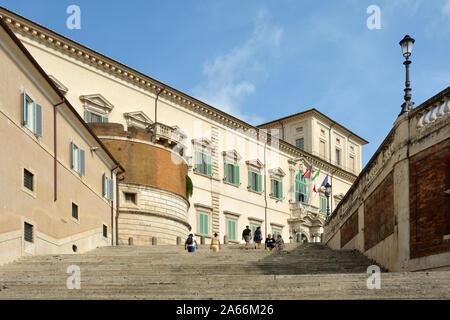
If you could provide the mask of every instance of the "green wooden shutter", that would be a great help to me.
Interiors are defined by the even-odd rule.
[[[278,198],[283,199],[283,183],[281,180],[279,183],[279,187],[278,191],[279,193]]]
[[[195,151],[195,158],[194,160],[195,164],[195,168],[196,172],[200,172],[201,166],[201,155],[199,151]]]
[[[239,165],[235,165],[234,167],[235,179],[235,183],[236,185],[240,185],[240,172]]]
[[[22,124],[26,126],[28,125],[28,110],[27,97],[25,89],[24,89],[23,93],[22,102]]]
[[[253,189],[252,184],[252,172],[250,171],[247,173],[249,174],[249,178],[248,181],[249,179],[248,185],[250,189]]]
[[[225,161],[225,168],[224,166],[225,174],[225,181],[229,182],[228,171],[228,165]]]
[[[258,192],[262,192],[262,176],[261,174],[257,174],[257,190]]]
[[[84,114],[84,118],[85,122],[91,122],[91,113],[87,110],[85,108]]]
[[[108,123],[108,117],[101,117],[103,123]]]
[[[206,170],[207,168],[206,173],[208,176],[212,176],[212,172],[211,155],[209,154],[207,155],[206,156],[206,163],[207,161]]]
[[[83,175],[85,175],[86,164],[85,161],[85,151],[83,149],[79,149],[79,167],[80,165],[79,172]]]
[[[38,104],[34,104],[34,128],[34,133],[37,135],[42,137],[43,124],[42,123],[42,106]]]

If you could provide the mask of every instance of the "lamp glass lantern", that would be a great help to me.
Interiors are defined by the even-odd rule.
[[[331,186],[327,181],[327,184],[325,186],[325,190],[326,194],[330,195],[331,193]]]
[[[405,36],[399,43],[401,47],[403,56],[407,59],[408,59],[412,52],[412,48],[415,41],[415,40],[408,35],[405,35]]]

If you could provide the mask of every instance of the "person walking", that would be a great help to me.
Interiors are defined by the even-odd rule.
[[[254,247],[255,249],[260,248],[262,239],[262,236],[261,227],[257,227],[256,231],[255,229],[254,240],[255,245]]]
[[[220,241],[217,233],[214,233],[214,237],[211,239],[211,243],[210,248],[213,252],[218,252],[221,248]]]
[[[275,243],[275,247],[278,253],[283,250],[285,246],[284,241],[282,238],[282,237],[279,233],[277,236],[277,239]]]
[[[246,229],[244,229],[242,236],[242,238],[245,242],[245,248],[248,249],[249,242],[251,238],[251,230],[248,225],[247,227],[246,225]]]
[[[272,251],[274,249],[275,245],[275,241],[276,241],[272,236],[271,234],[268,234],[268,236],[265,241],[265,250],[269,250]]]
[[[198,245],[196,240],[193,234],[189,234],[189,235],[185,242],[185,250],[187,250],[189,252],[195,252],[195,249],[198,249]]]

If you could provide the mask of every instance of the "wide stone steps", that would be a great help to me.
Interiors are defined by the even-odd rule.
[[[450,298],[449,289],[450,285],[449,272],[382,273],[382,288],[378,290],[368,290],[366,283],[369,276],[366,272],[368,266],[374,263],[357,251],[334,251],[321,244],[312,244],[300,245],[288,244],[285,252],[279,253],[251,249],[246,250],[240,245],[225,245],[219,253],[210,252],[208,245],[203,245],[194,253],[187,253],[182,246],[116,247],[102,247],[85,254],[67,255],[54,255],[27,257],[13,263],[0,267],[0,299],[360,299],[385,298],[405,299],[430,298],[435,299]],[[69,290],[66,285],[69,275],[65,272],[70,265],[79,266],[81,271],[81,290]]]

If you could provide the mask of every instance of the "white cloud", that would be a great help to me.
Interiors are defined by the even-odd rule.
[[[254,28],[251,36],[240,45],[236,46],[228,52],[215,57],[212,61],[208,61],[204,63],[203,72],[205,80],[193,89],[194,95],[211,105],[246,121],[255,124],[263,122],[263,118],[257,115],[247,113],[242,110],[242,104],[245,98],[256,91],[256,83],[260,81],[268,76],[268,72],[265,66],[266,58],[271,56],[271,50],[275,49],[279,47],[283,31],[281,27],[274,25],[270,22],[270,16],[266,10],[260,10],[254,20]]]

